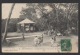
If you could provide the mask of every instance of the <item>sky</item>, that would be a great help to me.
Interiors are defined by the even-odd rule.
[[[12,18],[19,18],[21,10],[22,10],[22,6],[24,8],[26,8],[26,3],[16,3],[13,10],[11,17]],[[2,3],[2,19],[4,19],[8,18],[11,7],[13,3]],[[48,6],[44,7],[44,8],[48,10],[46,11],[50,12],[52,9]],[[39,14],[38,16],[40,17]]]
[[[19,18],[20,12],[22,10],[22,6],[23,8],[26,7],[26,3],[21,4],[23,3],[16,3],[13,10],[11,17],[12,18]],[[9,14],[12,4],[13,3],[2,3],[2,19],[4,19],[8,18]]]

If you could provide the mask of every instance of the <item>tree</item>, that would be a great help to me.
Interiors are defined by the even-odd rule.
[[[3,42],[7,41],[6,40],[7,34],[7,29],[9,22],[10,19],[12,14],[13,8],[14,10],[15,2],[12,6],[11,10],[9,14],[9,17],[6,22],[5,30],[4,35],[2,41]]]
[[[25,14],[22,15],[26,15],[26,18],[30,12],[30,14],[29,18],[31,15],[32,20],[35,20],[36,24],[36,25],[39,29],[43,30],[47,29],[45,30],[49,29],[47,30],[51,29],[51,26],[53,29],[57,29],[59,32],[63,33],[67,30],[68,30],[70,26],[71,29],[72,26],[70,25],[74,25],[73,26],[77,24],[77,20],[78,16],[77,17],[78,13],[77,11],[78,9],[78,4],[76,3],[31,3],[33,4],[29,3],[29,10],[32,9],[32,10],[28,12],[28,9],[25,9],[24,13],[23,11],[21,12]],[[48,10],[43,7],[45,7],[48,6],[52,9],[50,12],[46,11]],[[37,13],[38,10],[39,12],[40,18],[38,18],[36,13]],[[74,19],[74,15],[75,17],[77,19]],[[32,12],[33,9],[35,12]],[[34,15],[35,18],[33,18]],[[28,2],[27,5],[28,7]],[[75,21],[70,21],[73,20]],[[35,19],[36,18],[38,19]],[[74,23],[76,24],[73,24]]]

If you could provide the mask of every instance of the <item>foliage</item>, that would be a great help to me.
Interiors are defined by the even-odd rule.
[[[78,24],[78,3],[27,3],[26,6],[27,7],[29,8],[23,8],[21,12],[20,18],[16,21],[13,21],[13,23],[12,28],[14,24],[15,31],[16,30],[15,26],[16,27],[15,25],[16,23],[21,21],[22,20],[27,18],[35,22],[36,29],[37,27],[38,29],[38,30],[42,31],[43,30],[47,30],[48,28],[48,30],[52,29],[56,29],[60,32],[63,33],[70,28],[71,30],[73,26],[74,27],[77,34],[77,32],[78,26],[77,28]],[[53,10],[49,11],[47,11],[51,8]],[[48,9],[44,8],[47,7],[48,7]]]
[[[61,32],[64,32],[70,28],[71,30],[72,27],[76,27],[74,28],[77,29],[78,21],[78,4],[76,3],[30,3],[28,4],[27,2],[27,6],[31,7],[27,9],[22,10],[22,13],[27,13],[23,15],[26,15],[26,18],[28,16],[31,18],[32,18],[32,21],[33,19],[36,23],[36,25],[40,30],[51,29],[52,26],[53,29],[57,29],[59,32],[63,33]],[[37,17],[37,15],[36,15],[37,11],[39,11],[41,11],[39,13],[41,17],[37,20],[36,20],[33,18],[34,15],[36,19]],[[43,8],[47,6],[48,6],[52,8],[52,11],[51,12],[45,11],[47,10]],[[31,11],[27,12],[29,9]],[[30,16],[28,14],[29,14],[30,12]],[[36,8],[37,10],[36,12]],[[23,10],[27,10],[25,11]],[[33,15],[32,17],[31,15]]]

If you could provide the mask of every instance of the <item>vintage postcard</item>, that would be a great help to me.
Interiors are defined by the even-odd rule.
[[[1,38],[2,42],[2,53],[78,53],[78,3],[2,3],[2,24],[1,29],[2,27],[1,31],[2,39]]]

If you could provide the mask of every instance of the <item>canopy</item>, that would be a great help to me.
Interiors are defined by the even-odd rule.
[[[26,18],[26,19],[18,23],[19,24],[30,23],[36,23],[32,21]]]

